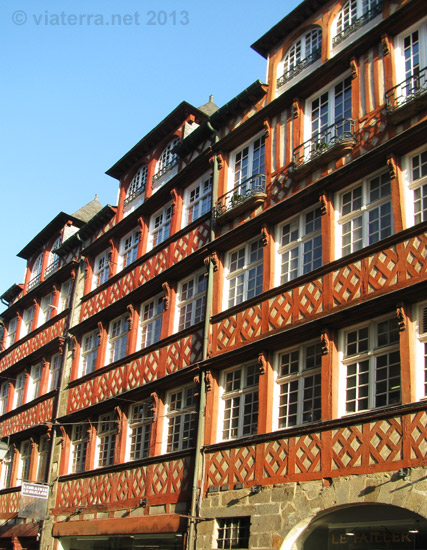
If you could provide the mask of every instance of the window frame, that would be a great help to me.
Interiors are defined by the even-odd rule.
[[[223,296],[223,308],[228,309],[262,294],[264,281],[263,275],[264,257],[264,246],[262,238],[256,238],[227,252],[225,260],[225,286]],[[251,262],[251,256],[253,252],[256,258]],[[255,281],[255,285],[251,289],[251,281]],[[236,263],[236,268],[232,270],[233,263]],[[256,250],[252,250],[252,245],[256,245]],[[241,288],[241,292],[237,294],[239,288]],[[243,251],[243,259],[240,253]]]
[[[164,304],[164,300],[163,295],[158,295],[153,298],[142,303],[140,307],[139,325],[138,330],[137,345],[137,349],[144,349],[160,341],[163,322]]]
[[[9,395],[10,382],[6,380],[0,384],[0,416],[4,415],[7,411],[7,403]]]
[[[249,548],[250,530],[251,522],[249,517],[235,517],[227,518],[225,517],[216,519],[217,534],[216,541],[217,541],[216,548],[220,550],[245,549]]]
[[[32,332],[32,327],[34,319],[35,313],[35,305],[32,305],[23,311],[21,327],[20,336],[20,338],[23,338]]]
[[[415,304],[414,303],[416,324],[416,351],[415,355],[416,363],[415,377],[416,397],[417,401],[422,400],[427,398],[427,302],[426,301]]]
[[[100,338],[98,329],[96,329],[84,334],[81,341],[80,360],[79,370],[80,376],[84,376],[91,373],[95,371],[96,369],[97,360],[100,342]],[[85,349],[86,345],[86,341],[91,346]]]
[[[204,215],[212,210],[212,197],[213,173],[207,173],[186,189],[184,195],[184,209],[183,226],[189,225]]]
[[[343,189],[337,194],[335,206],[336,214],[336,257],[340,258],[376,243],[394,234],[393,197],[391,181],[389,171],[382,169]],[[370,215],[378,209],[379,217],[376,219],[382,221],[385,217],[383,210],[387,204],[388,206],[390,222],[389,225],[379,226],[378,231],[373,231],[370,235],[369,230],[370,222],[375,227],[375,219],[370,220]],[[372,192],[371,184],[376,180],[379,180],[378,198],[372,201],[369,197]],[[351,194],[351,210],[343,214],[342,212],[344,205],[344,196]],[[390,194],[381,196],[383,185],[388,185]],[[354,192],[359,188],[361,189],[360,196],[360,206],[358,206],[358,199]],[[350,235],[351,239],[348,243],[344,243],[345,235]],[[380,236],[375,240],[370,239],[376,232]],[[361,232],[361,237],[355,240],[354,234]],[[353,223],[361,220],[360,225],[355,227]],[[350,231],[346,231],[345,225],[350,224]],[[383,236],[384,231],[389,234]],[[360,243],[360,245],[355,246],[356,243]],[[388,232],[387,227],[390,228]]]
[[[7,349],[13,345],[19,338],[18,337],[18,316],[15,316],[10,320],[8,324],[8,328],[5,345],[5,349]],[[11,328],[12,325],[12,330]]]
[[[150,250],[166,241],[171,235],[171,226],[173,214],[173,206],[171,201],[165,205],[154,213],[150,218],[149,237],[149,248]]]
[[[152,402],[149,400],[144,400],[130,406],[129,410],[128,423],[129,456],[128,460],[133,461],[148,457],[150,453],[151,431],[153,420],[151,411],[152,409]],[[138,407],[139,411],[135,411]]]
[[[53,306],[54,292],[52,291],[41,298],[40,303],[40,307],[38,317],[38,328],[50,320],[54,315],[54,310],[57,309]]]
[[[60,376],[62,363],[62,355],[59,353],[52,355],[50,362],[49,369],[49,381],[48,390],[49,392],[58,389],[59,387]]]
[[[95,257],[94,264],[92,282],[92,291],[99,287],[106,282],[107,282],[110,276],[110,266],[111,248],[102,252]]]
[[[44,366],[42,361],[40,361],[32,365],[30,371],[26,402],[29,402],[37,398],[40,394],[41,378],[42,380],[43,370]]]
[[[124,202],[124,207],[128,206],[130,203],[134,202],[137,197],[139,197],[138,201],[138,205],[143,203],[145,198],[145,192],[147,184],[148,178],[148,167],[146,164],[142,164],[137,170],[133,176],[130,182],[126,192],[126,196]]]
[[[197,416],[198,399],[197,398],[197,388],[194,384],[190,384],[168,391],[166,396],[165,413],[165,439],[163,447],[165,453],[187,450],[195,446],[196,442]],[[178,408],[174,408],[176,403],[182,405]],[[180,399],[177,394],[181,394]]]
[[[339,354],[340,370],[339,393],[341,397],[339,404],[339,417],[381,409],[401,403],[401,383],[400,334],[396,316],[386,315],[342,329],[339,335]],[[399,395],[398,401],[393,396],[397,388],[388,387],[393,377],[389,376],[381,379],[377,375],[380,369],[386,374],[398,363]],[[386,334],[397,336],[397,340],[385,345],[374,344],[379,341],[380,335],[384,338],[385,333],[380,333],[378,329],[380,325],[385,323],[396,326]],[[346,355],[346,349],[350,345],[354,348],[368,347]],[[377,391],[379,386],[384,386],[385,380],[387,393]],[[385,395],[385,404],[377,404],[377,399]],[[382,364],[376,360],[388,357],[390,362]],[[398,362],[391,362],[392,353],[396,358],[396,351],[398,356]],[[349,386],[349,377],[355,381],[356,385]],[[354,407],[349,408],[349,403],[355,403]],[[349,399],[349,394],[354,396],[354,399]],[[362,405],[365,400],[368,406]],[[352,340],[348,341],[350,335]],[[351,370],[349,375],[349,366]]]
[[[239,194],[244,195],[252,189],[251,178],[257,175],[265,176],[265,131],[253,137],[245,143],[233,150],[230,156],[231,160],[228,181],[228,191],[237,189]],[[248,152],[245,154],[245,149]]]
[[[23,440],[20,445],[19,457],[18,480],[22,482],[32,481],[30,478],[31,469],[32,449],[33,445],[31,440]]]
[[[404,178],[407,183],[407,204],[406,211],[408,227],[415,225],[422,222],[427,221],[427,149],[425,146],[408,154],[405,160]],[[418,158],[418,167],[414,167],[414,160]],[[414,178],[414,173],[417,169],[419,176]],[[419,210],[416,212],[416,203],[420,205]],[[420,192],[417,198],[417,192]]]
[[[140,228],[134,228],[132,231],[128,232],[125,236],[121,238],[119,246],[118,267],[118,271],[122,270],[127,267],[134,262],[135,262],[138,257],[138,250],[140,239]]]
[[[49,462],[48,464],[49,454],[49,439],[47,435],[43,435],[39,437],[38,452],[37,470],[36,479],[37,482],[42,483],[47,481],[48,470]]]
[[[72,431],[69,469],[70,473],[79,473],[84,472],[86,468],[86,464],[89,440],[89,423],[83,422],[73,426]]]
[[[115,454],[117,442],[118,428],[116,419],[113,412],[109,412],[101,415],[98,417],[97,426],[96,451],[96,467],[99,468],[111,466],[115,464]]]
[[[203,271],[199,271],[190,277],[179,282],[177,297],[177,310],[175,332],[184,330],[202,321],[204,317],[206,306],[207,280]],[[190,282],[192,285],[190,291]],[[194,293],[194,288],[197,291]]]
[[[15,391],[14,390],[13,409],[17,408],[25,404],[25,392],[27,372],[23,371],[18,373],[16,377],[14,385]]]
[[[257,363],[249,362],[223,371],[220,376],[220,390],[219,394],[220,402],[220,411],[218,423],[218,441],[229,441],[244,437],[248,437],[258,433],[259,389],[259,367]],[[250,422],[245,422],[249,415]],[[240,370],[240,375],[236,375]]]
[[[106,355],[106,364],[111,364],[124,358],[127,353],[127,344],[129,333],[129,314],[124,314],[114,319],[109,323],[108,336]]]

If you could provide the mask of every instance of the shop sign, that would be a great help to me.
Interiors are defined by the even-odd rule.
[[[414,549],[415,535],[407,530],[370,530],[362,531],[352,530],[350,535],[348,532],[335,530],[329,532],[329,550],[337,550],[350,548],[354,550],[366,550],[373,548],[380,550],[390,550],[392,549],[399,550]]]
[[[23,482],[21,488],[21,494],[18,515],[21,518],[28,518],[37,521],[44,520],[47,515],[47,510],[49,491],[49,486],[47,485]]]

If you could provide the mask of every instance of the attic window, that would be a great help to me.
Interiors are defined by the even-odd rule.
[[[177,165],[178,161],[178,155],[172,151],[179,142],[179,137],[174,137],[168,144],[163,151],[160,156],[157,163],[155,175],[153,177],[153,184],[163,176],[167,173],[171,171],[171,169]],[[160,186],[157,183],[156,187]]]
[[[133,178],[129,185],[124,203],[125,206],[135,199],[137,197],[143,194],[145,190],[147,180],[148,168],[144,163],[136,173]]]
[[[322,32],[321,28],[314,28],[307,32],[292,44],[283,59],[279,65],[278,70],[279,77],[277,80],[277,87],[281,87],[300,73],[307,67],[320,58],[321,54]]]

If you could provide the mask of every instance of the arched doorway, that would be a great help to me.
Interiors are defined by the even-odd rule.
[[[427,550],[427,520],[418,514],[400,507],[387,504],[365,503],[361,504],[341,506],[319,513],[307,526],[292,546],[293,549],[304,550]]]

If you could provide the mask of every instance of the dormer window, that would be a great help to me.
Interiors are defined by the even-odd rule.
[[[124,203],[124,206],[128,205],[131,202],[138,197],[139,197],[138,203],[142,203],[143,202],[147,180],[148,169],[147,165],[143,164],[139,169],[134,176],[129,185]]]
[[[176,172],[171,169],[177,166],[178,160],[178,155],[172,152],[179,141],[179,137],[174,137],[168,144],[163,151],[160,156],[157,162],[155,173],[153,177],[153,190],[157,189],[166,183]]]
[[[322,32],[321,28],[314,28],[307,32],[295,42],[292,45],[281,62],[278,67],[278,73],[277,88],[281,87],[300,73],[308,66],[320,58],[321,54]]]
[[[44,273],[45,273],[45,278],[47,277],[58,269],[60,264],[60,257],[53,252],[62,245],[62,238],[60,235],[55,241],[51,248],[49,254],[48,263]]]
[[[343,6],[339,12],[336,21],[336,31],[333,37],[333,47],[337,46],[349,36],[380,14],[382,10],[382,0],[348,0]]]
[[[41,279],[41,275],[43,259],[43,253],[41,253],[36,259],[33,265],[31,272],[31,276],[27,286],[27,290],[31,289],[39,283]]]

